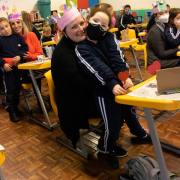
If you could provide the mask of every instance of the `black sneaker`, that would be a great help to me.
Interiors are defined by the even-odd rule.
[[[115,152],[117,157],[124,157],[128,155],[128,152],[122,148],[118,146],[116,146]]]
[[[118,146],[117,147],[116,145],[115,152],[118,158],[119,157],[123,157],[127,156],[128,152],[122,148]],[[97,146],[97,150],[102,153],[107,154],[107,152],[105,152],[105,149],[103,145],[99,144]]]
[[[150,134],[147,133],[147,136],[145,138],[141,137],[135,137],[131,138],[132,143],[135,144],[152,144],[152,140]]]
[[[10,120],[13,122],[18,122],[19,120],[19,118],[18,118],[16,113],[13,107],[7,107],[6,110],[9,114]]]
[[[115,152],[113,152],[108,154],[107,155],[107,160],[110,166],[114,169],[118,169],[119,167],[119,162]]]

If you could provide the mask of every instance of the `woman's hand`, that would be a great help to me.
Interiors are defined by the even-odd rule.
[[[126,89],[134,86],[134,85],[131,79],[129,77],[124,84],[124,81],[123,84],[123,88]]]
[[[4,65],[4,69],[7,73],[8,72],[12,71],[12,67],[11,69],[12,66],[6,63]]]
[[[18,64],[19,64],[21,59],[20,56],[16,56],[13,58],[13,62],[14,66],[18,66]]]
[[[118,84],[114,86],[112,90],[113,94],[116,95],[122,95],[127,93],[128,92],[124,89]]]
[[[24,54],[23,59],[27,59],[29,55],[29,52],[25,53],[22,54]]]

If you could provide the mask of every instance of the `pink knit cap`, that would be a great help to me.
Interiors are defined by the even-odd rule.
[[[58,18],[57,23],[58,27],[62,30],[70,23],[77,17],[81,15],[77,8],[73,6],[72,9],[64,11],[64,13],[62,17],[60,18]]]

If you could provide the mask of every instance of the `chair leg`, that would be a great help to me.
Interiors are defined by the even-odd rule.
[[[22,93],[24,97],[26,104],[28,108],[28,110],[31,114],[32,112],[32,110],[29,104],[29,102],[27,98],[26,97],[24,90],[24,88],[22,88]],[[20,105],[19,104],[20,107],[26,110],[27,110],[27,109],[26,109]]]
[[[2,172],[1,167],[0,168],[0,180],[5,180]]]
[[[89,156],[84,143],[82,136],[80,134],[80,140],[79,138],[81,149],[76,147],[76,149],[74,149],[74,148],[71,143],[70,143],[67,141],[59,137],[56,137],[56,141],[61,144],[63,145],[74,152],[87,159],[89,159]]]

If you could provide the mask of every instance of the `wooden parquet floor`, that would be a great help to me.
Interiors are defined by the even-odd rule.
[[[106,156],[96,151],[90,155],[90,159],[86,160],[55,141],[57,136],[63,137],[64,135],[60,127],[50,131],[42,127],[30,120],[28,114],[25,113],[24,115],[18,123],[14,123],[9,120],[8,113],[4,110],[5,106],[0,106],[0,142],[5,148],[6,159],[1,167],[6,180],[80,180],[118,180],[118,174],[124,172],[123,167],[126,161],[140,153],[145,154],[155,159],[155,153],[152,145],[133,145],[131,142],[131,137],[134,137],[130,133],[126,125],[121,131],[117,143],[119,144],[128,151],[128,156],[124,158],[119,158],[120,166],[119,170],[114,170],[109,167],[106,161]],[[156,125],[160,139],[173,145],[180,147],[180,112],[167,122],[162,124],[158,123]],[[173,172],[180,173],[180,155],[171,152],[163,149],[165,159],[168,169]],[[36,112],[35,114],[43,120],[43,117],[38,110],[35,99],[31,98],[33,108]],[[52,122],[56,122],[59,120],[51,109],[49,115]],[[144,80],[152,77],[145,69],[141,68]],[[139,78],[135,67],[130,66],[132,76]],[[140,121],[144,128],[147,128],[146,119],[140,118]],[[125,52],[126,59],[132,59],[131,55],[129,52]]]

